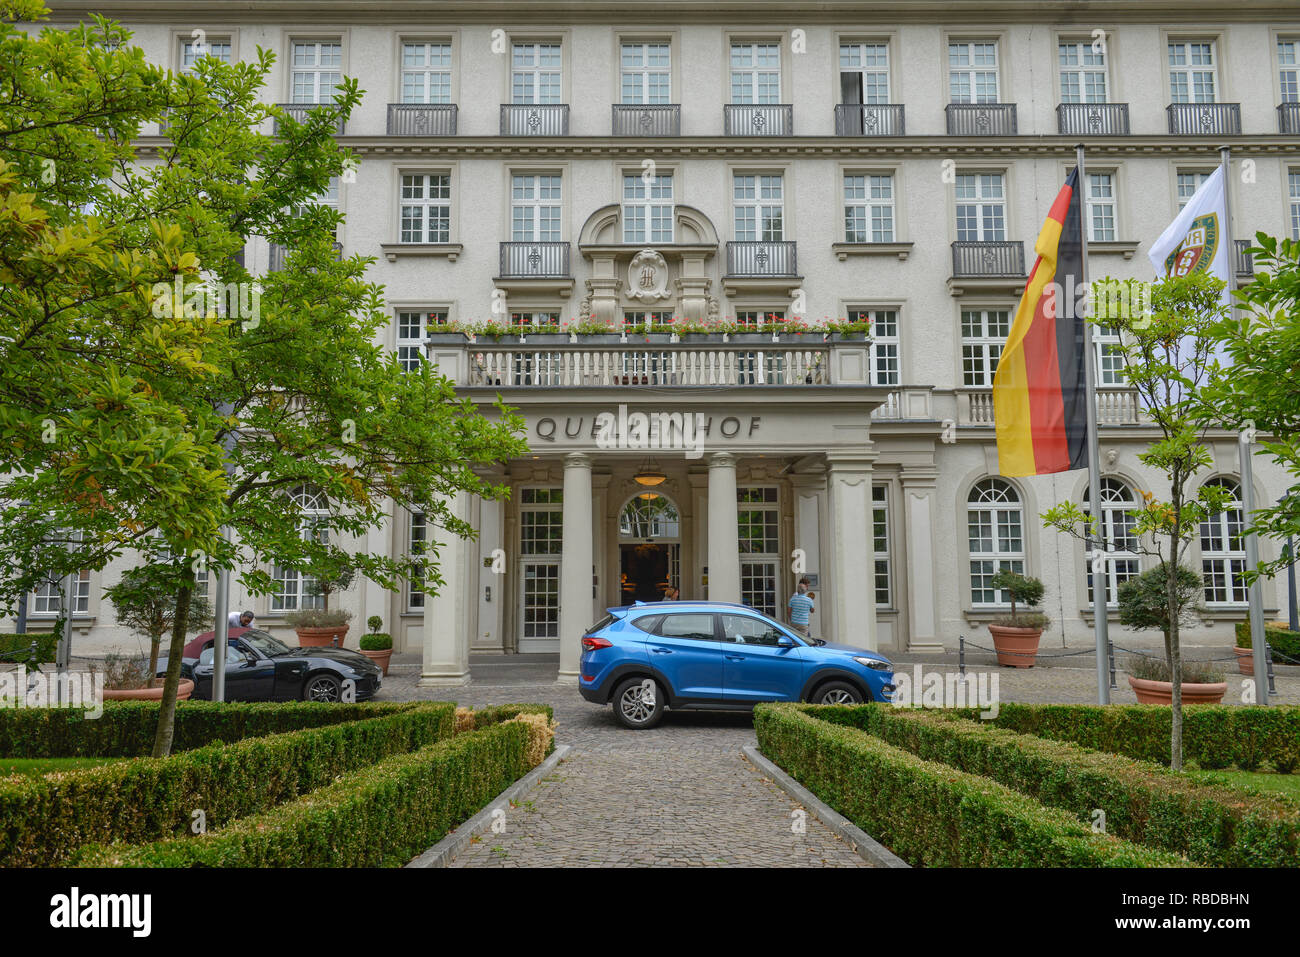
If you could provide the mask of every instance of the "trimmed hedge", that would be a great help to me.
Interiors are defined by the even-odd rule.
[[[394,756],[276,809],[240,820],[221,831],[197,837],[171,839],[133,847],[122,845],[84,847],[73,863],[91,867],[351,867],[401,866],[427,849],[530,770],[525,754],[529,731],[523,723],[502,722],[431,745],[413,753]]]
[[[1046,705],[1002,703],[993,724],[998,727],[1165,765],[1169,764],[1171,708],[1163,705]],[[1245,707],[1218,705],[1184,706],[1183,757],[1204,769],[1217,770],[1234,765],[1243,770],[1254,770],[1269,762],[1279,773],[1290,773],[1300,767],[1300,706]],[[956,709],[962,717],[978,720],[978,709]]]
[[[755,708],[755,727],[761,751],[830,805],[913,865],[983,867],[1185,867],[1191,864],[1178,855],[1133,844],[1113,836],[1096,834],[1066,811],[1049,808],[994,781],[922,759],[855,728],[813,718],[805,705],[761,704]]]
[[[858,727],[925,760],[940,762],[965,772],[987,777],[1048,805],[1070,811],[1087,823],[1094,809],[1104,810],[1107,831],[1127,840],[1180,854],[1202,863],[1218,866],[1300,866],[1300,806],[1277,795],[1254,794],[1174,773],[1158,765],[962,720],[946,713],[867,705],[842,708],[813,708],[809,713],[814,717]]]
[[[15,776],[0,780],[0,866],[47,866],[62,863],[83,843],[115,839],[130,842],[148,841],[187,832],[193,810],[203,810],[209,828],[264,810],[331,783],[336,777],[373,765],[382,759],[451,737],[454,730],[454,704],[446,702],[417,703],[378,717],[208,746],[162,759],[144,758],[84,770],[38,777]],[[335,709],[357,718],[356,706]]]
[[[530,703],[508,704],[487,707],[473,711],[476,729],[482,729],[498,723],[504,722],[526,713],[538,713],[545,714],[550,722],[554,722],[554,712],[552,706],[546,704]]]
[[[1269,644],[1273,663],[1300,663],[1300,633],[1279,627],[1265,627],[1265,636]],[[1252,637],[1249,622],[1237,623],[1235,630],[1237,647],[1251,648]]]
[[[157,702],[105,702],[103,715],[97,719],[86,719],[84,711],[52,708],[0,709],[0,756],[29,758],[97,756],[114,757],[148,757],[152,751],[159,707]],[[337,704],[297,701],[284,703],[184,701],[177,704],[172,753],[190,750],[218,742],[233,742],[247,738],[324,726],[399,713],[415,707],[417,703],[359,703],[341,707]]]
[[[0,634],[0,662],[9,663],[18,662],[33,663],[47,663],[55,661],[58,639],[58,635],[52,632],[16,634]],[[29,650],[34,641],[36,645],[36,655],[33,660]]]

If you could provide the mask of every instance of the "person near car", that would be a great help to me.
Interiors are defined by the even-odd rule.
[[[810,616],[814,611],[814,601],[808,590],[811,582],[805,577],[800,579],[796,587],[796,591],[788,601],[788,621],[795,630],[806,637],[810,635]]]
[[[664,591],[662,599],[664,601],[675,601],[679,599],[680,595],[680,590],[670,584]]]
[[[245,628],[250,627],[255,616],[253,612],[249,610],[245,610],[241,612],[231,612],[228,616],[228,628]]]

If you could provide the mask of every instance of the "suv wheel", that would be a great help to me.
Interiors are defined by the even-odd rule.
[[[813,703],[824,705],[845,705],[862,703],[863,698],[859,690],[849,683],[841,681],[831,681],[819,687],[813,697]]]
[[[654,727],[661,721],[665,705],[664,696],[661,686],[652,678],[629,678],[619,684],[614,692],[613,705],[615,716],[625,727],[638,730]]]

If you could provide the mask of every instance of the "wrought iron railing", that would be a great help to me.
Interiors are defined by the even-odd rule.
[[[612,104],[612,136],[642,136],[651,137],[680,135],[680,104]]]
[[[407,136],[448,136],[455,135],[457,131],[458,108],[456,104],[418,104],[394,103],[388,104],[387,121],[387,131],[388,135]]]
[[[313,110],[332,106],[332,103],[318,104],[288,103],[282,103],[277,105],[282,109],[293,119],[300,123],[305,121],[309,112]],[[339,118],[336,128],[336,134],[343,135],[345,128],[345,122],[343,118]],[[279,131],[279,124],[277,120],[276,127],[276,135]]]
[[[793,136],[793,106],[778,104],[725,104],[724,109],[724,134],[730,136]]]
[[[1236,103],[1175,103],[1167,106],[1169,133],[1187,135],[1241,135],[1240,105]]]
[[[569,104],[503,104],[500,108],[500,134],[504,136],[566,136],[569,131]]]
[[[1058,130],[1059,134],[1105,136],[1130,134],[1129,108],[1127,103],[1060,103],[1057,107]]]
[[[960,104],[952,103],[945,107],[948,134],[956,136],[1016,135],[1018,131],[1016,105],[1007,103]]]
[[[903,104],[840,104],[835,106],[835,124],[836,136],[905,136],[905,112]]]
[[[564,278],[570,276],[570,244],[566,242],[533,242],[512,241],[500,243],[500,278]]]
[[[728,241],[727,246],[727,275],[734,277],[792,277],[797,275],[797,250],[795,241]]]
[[[993,241],[989,242],[957,241],[952,243],[953,277],[978,278],[1023,277],[1025,273],[1024,243],[1017,241]]]

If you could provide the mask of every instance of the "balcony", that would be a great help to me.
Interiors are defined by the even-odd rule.
[[[1284,102],[1277,107],[1278,115],[1278,129],[1280,134],[1300,135],[1300,102]]]
[[[1005,103],[967,104],[950,103],[945,108],[948,135],[959,136],[1013,136],[1017,134],[1017,120],[1016,105]]]
[[[1129,108],[1127,103],[1063,103],[1057,105],[1058,133],[1068,135],[1109,136],[1125,136],[1130,134]]]
[[[1239,240],[1234,240],[1234,270],[1236,277],[1247,279],[1254,276],[1253,258],[1245,251],[1254,244],[1251,240]]]
[[[1102,427],[1117,427],[1141,425],[1137,393],[1134,389],[1119,387],[1100,387],[1096,394],[1098,425]],[[958,424],[965,426],[979,426],[992,427],[994,423],[994,407],[991,389],[978,389],[965,388],[957,390],[958,410]]]
[[[612,104],[612,136],[634,136],[655,137],[680,135],[680,104],[655,104],[651,105],[631,104]]]
[[[566,242],[537,242],[511,241],[500,243],[499,272],[495,280],[498,287],[506,290],[551,291],[565,295],[572,291],[574,281],[570,273],[570,244]]]
[[[1215,136],[1216,135],[1241,135],[1240,107],[1239,103],[1174,103],[1167,107],[1169,133],[1176,135]]]
[[[725,104],[724,109],[724,134],[728,136],[793,136],[793,106],[773,104]]]
[[[500,136],[567,136],[569,131],[569,104],[503,104],[500,108]]]
[[[458,109],[457,104],[388,104],[387,121],[387,134],[397,136],[451,136],[456,134]]]
[[[835,106],[835,131],[837,136],[905,136],[904,106],[900,104],[841,104]]]
[[[797,277],[797,251],[795,241],[727,241],[727,277],[740,278]]]
[[[322,104],[282,103],[277,105],[287,113],[291,118],[300,123],[306,122],[309,111],[321,108],[332,108],[333,103]],[[340,117],[335,131],[337,135],[343,135],[345,127],[345,121]],[[279,135],[279,125],[278,120],[275,125],[275,135]]]

